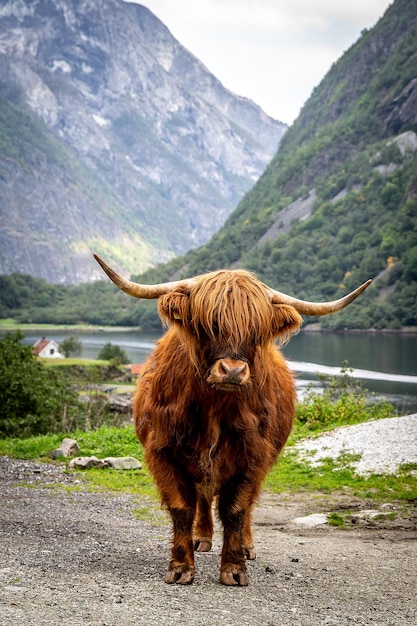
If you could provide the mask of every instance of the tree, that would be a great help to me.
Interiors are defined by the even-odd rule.
[[[66,421],[79,410],[77,396],[57,373],[43,366],[32,354],[30,347],[21,344],[22,334],[18,332],[13,334],[7,334],[0,342],[0,436],[9,436],[18,437],[62,431]]]
[[[67,338],[63,340],[59,347],[61,351],[65,357],[76,356],[80,356],[82,352],[82,343],[76,336],[72,335]]]
[[[112,344],[111,342],[107,342],[102,348],[98,356],[98,360],[106,360],[115,362],[119,364],[127,363],[129,362],[129,358],[124,350],[120,346]]]

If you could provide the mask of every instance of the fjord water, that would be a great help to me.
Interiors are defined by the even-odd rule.
[[[344,363],[354,370],[353,375],[363,381],[363,386],[380,397],[385,397],[395,403],[401,413],[413,412],[417,411],[417,335],[410,335],[382,333],[318,333],[304,331],[292,338],[283,351],[297,375],[297,385],[301,393],[308,384],[317,385],[318,374],[337,374]],[[75,333],[82,343],[82,357],[90,359],[96,359],[103,345],[108,342],[118,345],[124,349],[132,363],[143,363],[162,333],[125,330],[125,331],[85,332]],[[70,332],[47,332],[47,337],[60,343],[69,336]],[[40,337],[32,333],[25,336],[25,343],[32,344]]]

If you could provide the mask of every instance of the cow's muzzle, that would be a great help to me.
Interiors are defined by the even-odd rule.
[[[250,378],[250,371],[248,363],[244,361],[227,358],[223,358],[216,361],[210,370],[207,382],[214,387],[229,391],[235,391],[247,384]]]

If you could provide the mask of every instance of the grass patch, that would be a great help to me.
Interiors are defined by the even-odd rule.
[[[52,434],[54,435],[44,435],[34,436],[22,439],[18,438],[12,438],[0,439],[0,455],[6,455],[13,458],[26,460],[30,459],[37,460],[50,460],[49,453],[58,447],[64,435]]]
[[[338,513],[334,512],[328,515],[328,522],[329,526],[335,526],[341,528],[345,527],[345,520],[343,516]]]
[[[291,444],[284,451],[278,463],[272,468],[265,482],[265,488],[274,493],[311,493],[318,492],[328,494],[339,492],[380,502],[388,500],[417,501],[417,487],[416,464],[406,464],[401,467],[397,475],[380,475],[358,476],[351,464],[355,457],[346,454],[338,460],[324,459],[319,467],[312,467],[305,458],[301,460]],[[70,435],[78,441],[81,456],[94,455],[101,459],[110,456],[133,456],[143,462],[143,448],[136,438],[133,427],[129,425],[121,428],[103,426],[97,430],[87,432],[76,431]],[[82,470],[78,472],[88,489],[121,491],[149,496],[153,499],[157,498],[156,488],[146,466],[141,471],[129,470],[121,472],[110,468]],[[45,435],[20,439],[0,439],[0,454],[16,458],[52,462],[48,454],[59,446],[63,435]]]
[[[87,323],[83,324],[66,324],[40,323],[23,323],[12,318],[2,318],[0,321],[0,331],[17,331],[15,330],[40,332],[45,330],[69,333],[73,331],[104,332],[109,331],[113,333],[116,327],[120,331],[125,327],[103,326],[92,325]],[[128,330],[134,330],[136,327],[127,327]]]
[[[62,359],[43,357],[38,357],[38,360],[48,367],[53,367],[62,368],[74,366],[82,366],[86,368],[90,368],[101,367],[109,366],[109,361],[105,360],[96,360],[86,359],[74,357],[62,358]]]
[[[147,522],[160,525],[167,525],[169,522],[168,513],[162,509],[157,498],[145,498],[138,502],[133,510],[133,514],[136,519]]]
[[[129,456],[135,457],[143,463],[143,448],[137,439],[132,424],[120,428],[104,426],[98,429],[86,432],[82,431],[74,431],[70,436],[77,440],[80,450],[79,456],[90,456],[94,455],[100,458],[110,457]],[[118,471],[110,468],[100,469],[95,468],[78,471],[88,489],[122,491],[157,497],[156,490],[146,466],[141,470],[130,470]],[[4,455],[25,460],[30,459],[46,462],[52,462],[49,455],[52,450],[58,448],[63,437],[69,435],[44,435],[31,437],[24,439],[12,438],[0,440],[0,455]]]
[[[305,458],[300,458],[294,448],[289,446],[284,451],[279,460],[267,477],[264,487],[275,493],[310,493],[319,492],[329,494],[336,492],[342,492],[356,497],[371,499],[377,502],[382,502],[388,500],[400,500],[410,502],[417,502],[417,477],[414,470],[407,466],[400,468],[398,473],[394,475],[371,474],[367,476],[357,475],[351,462],[355,459],[348,454],[336,460],[332,459],[323,459],[319,466],[312,467]]]
[[[294,448],[294,444],[306,437],[315,437],[341,426],[352,425],[372,420],[389,418],[396,416],[394,407],[387,402],[369,402],[369,396],[362,388],[360,382],[352,378],[350,369],[344,366],[340,377],[321,377],[323,393],[319,394],[312,389],[307,393],[304,401],[298,405],[295,426],[288,443],[279,460],[267,477],[265,487],[273,492],[306,493],[320,492],[328,494],[338,492],[348,493],[356,497],[372,499],[379,502],[389,499],[396,499],[409,502],[417,501],[417,486],[416,463],[403,464],[396,475],[371,474],[367,476],[356,475],[353,462],[359,457],[351,454],[345,454],[336,459],[323,459],[318,466],[312,466],[306,457],[298,453]]]
[[[100,458],[104,458],[108,456],[132,456],[139,459],[142,463],[143,459],[143,449],[136,436],[136,434],[132,425],[127,425],[120,428],[104,426],[96,430],[87,432],[77,431],[72,436],[77,440],[81,450],[80,455],[87,456],[94,455]]]
[[[0,455],[5,455],[21,459],[50,460],[49,453],[58,447],[63,437],[69,436],[77,440],[80,450],[79,456],[89,456],[94,455],[100,458],[111,456],[133,456],[142,461],[143,455],[143,449],[137,439],[132,425],[127,425],[121,428],[104,426],[87,432],[83,431],[75,431],[69,435],[58,434],[34,436],[23,439],[15,438],[0,439]]]
[[[128,470],[120,471],[109,468],[102,469],[92,468],[93,469],[79,471],[84,478],[88,491],[114,491],[140,495],[145,496],[155,501],[159,498],[154,484],[152,478],[146,468],[141,470]]]
[[[323,375],[319,377],[323,389],[323,393],[318,393],[313,387],[306,391],[304,400],[297,405],[295,427],[290,439],[290,443],[306,437],[316,436],[341,426],[352,425],[372,420],[389,418],[396,415],[393,405],[383,400],[372,402],[372,396],[362,388],[362,383],[352,377],[352,370],[343,362],[340,376],[334,377]]]

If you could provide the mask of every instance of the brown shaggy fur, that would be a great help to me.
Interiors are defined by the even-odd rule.
[[[295,403],[295,389],[293,377],[275,343],[276,339],[285,340],[300,328],[301,318],[292,306],[272,304],[265,286],[249,273],[242,271],[220,271],[201,277],[188,291],[177,290],[159,299],[159,314],[170,327],[146,363],[134,398],[134,417],[138,436],[144,446],[146,461],[155,479],[163,504],[170,513],[173,525],[172,555],[166,576],[166,583],[190,584],[194,577],[194,550],[205,551],[210,549],[213,535],[212,504],[216,498],[218,515],[223,525],[224,535],[219,578],[226,585],[248,585],[246,558],[255,558],[251,525],[251,513],[266,474],[277,458],[292,428]]]

